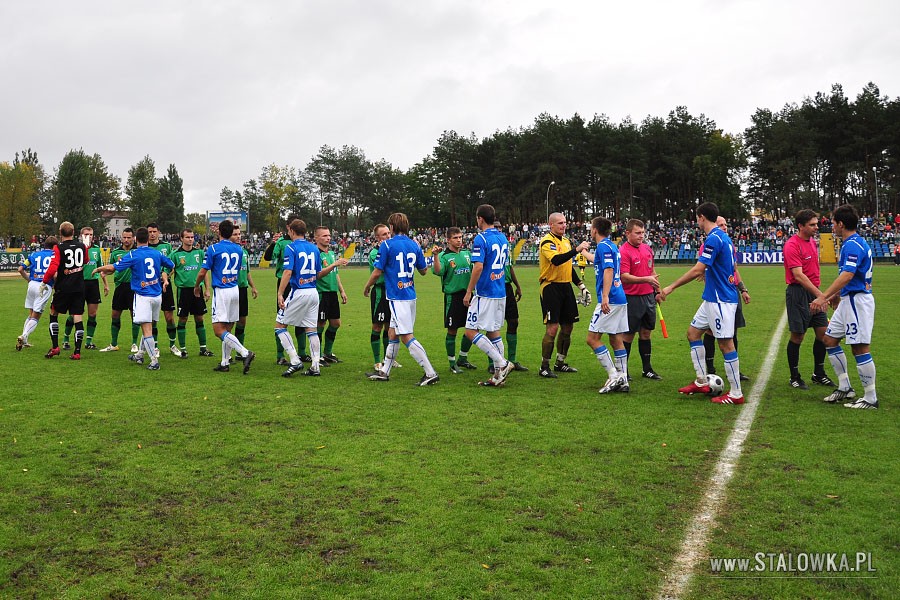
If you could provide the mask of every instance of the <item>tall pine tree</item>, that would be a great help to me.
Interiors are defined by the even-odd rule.
[[[161,231],[168,233],[180,233],[185,221],[184,208],[183,181],[179,175],[174,164],[170,164],[166,176],[159,179],[159,199],[157,213],[157,221]]]

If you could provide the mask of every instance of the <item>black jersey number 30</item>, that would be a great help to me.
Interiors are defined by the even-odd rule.
[[[84,252],[82,248],[68,248],[64,250],[65,258],[65,268],[70,269],[74,267],[82,267],[84,263]]]

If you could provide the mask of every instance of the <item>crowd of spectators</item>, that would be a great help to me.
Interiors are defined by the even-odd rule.
[[[792,219],[769,220],[753,218],[729,222],[729,233],[738,248],[753,244],[769,249],[777,250],[797,231]],[[668,222],[650,220],[644,223],[647,233],[646,242],[654,248],[677,248],[686,244],[693,248],[699,247],[704,237],[694,221]],[[877,224],[872,216],[861,217],[859,231],[863,236],[894,244],[900,224],[900,214],[885,213]],[[512,246],[524,239],[523,249],[533,248],[548,230],[547,223],[502,224],[502,229]],[[333,247],[340,252],[353,244],[357,245],[357,255],[367,255],[375,242],[371,230],[344,232],[333,231]],[[444,244],[446,228],[411,229],[410,236],[425,249]],[[272,232],[244,234],[243,244],[252,255],[261,254],[272,239]],[[567,235],[575,243],[589,239],[589,223],[574,222],[569,224]],[[118,237],[103,235],[96,239],[101,248],[114,248],[120,245]],[[477,235],[478,229],[474,226],[462,228],[466,246]],[[195,234],[195,243],[202,248],[214,241],[213,236]],[[180,245],[180,233],[171,233],[160,236],[174,246]],[[38,248],[45,237],[41,235],[32,237],[27,247],[32,250]],[[831,222],[824,215],[820,220],[820,232],[831,232]],[[619,238],[624,234],[625,220],[616,223],[613,238]],[[0,238],[0,251],[5,250],[15,239]]]

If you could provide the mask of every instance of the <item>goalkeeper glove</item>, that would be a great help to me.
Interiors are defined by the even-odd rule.
[[[580,287],[580,303],[584,306],[589,306],[591,303],[591,294],[584,284],[580,284],[579,289]]]
[[[47,291],[48,287],[46,283],[41,283],[39,290],[40,295],[44,295]]]

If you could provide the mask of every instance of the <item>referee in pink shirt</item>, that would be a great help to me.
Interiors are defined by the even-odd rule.
[[[644,223],[636,218],[626,222],[625,241],[620,247],[620,275],[628,306],[628,332],[622,336],[629,358],[635,334],[639,336],[638,347],[642,363],[642,376],[649,379],[660,380],[661,376],[654,371],[651,362],[652,349],[651,334],[656,325],[656,301],[655,296],[659,289],[658,275],[655,271],[652,249],[644,242],[645,232]]]
[[[785,275],[787,286],[785,299],[790,333],[790,339],[787,345],[787,355],[790,372],[790,387],[803,390],[810,389],[800,375],[799,366],[800,347],[808,327],[814,329],[816,339],[813,344],[814,372],[812,376],[812,382],[829,387],[834,387],[834,383],[823,370],[826,356],[826,347],[823,341],[828,322],[825,312],[810,313],[810,303],[822,293],[819,289],[820,281],[819,250],[815,237],[818,232],[818,215],[810,209],[802,209],[795,215],[795,223],[798,231],[786,243],[783,250]]]

